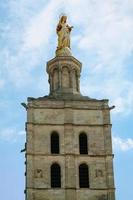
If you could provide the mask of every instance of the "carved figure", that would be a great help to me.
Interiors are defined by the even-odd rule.
[[[64,48],[69,48],[70,50],[70,33],[73,27],[74,26],[70,26],[66,23],[67,19],[67,16],[63,15],[60,17],[59,24],[58,22],[56,30],[58,37],[58,44],[57,48],[56,53],[60,50],[62,50]]]
[[[43,177],[43,173],[41,169],[36,169],[35,172],[35,178],[42,178]]]
[[[96,177],[103,177],[103,173],[102,170],[98,169],[94,172],[96,173]]]

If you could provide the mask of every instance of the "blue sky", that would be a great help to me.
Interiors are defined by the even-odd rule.
[[[19,103],[26,102],[27,96],[37,97],[47,95],[49,92],[48,77],[46,73],[46,62],[55,56],[55,51],[57,44],[57,38],[55,28],[61,13],[66,13],[68,16],[69,24],[74,26],[72,33],[71,43],[73,55],[82,62],[81,93],[90,97],[100,99],[110,99],[110,106],[114,105],[117,107],[111,112],[113,143],[115,157],[114,162],[116,197],[117,200],[133,199],[133,192],[132,188],[133,182],[133,91],[133,0],[98,0],[42,0],[0,0],[0,91],[1,95],[0,104],[1,119],[0,126],[0,183],[1,199],[6,200],[23,200],[24,196],[23,192],[24,188],[24,155],[19,151],[24,147],[25,139],[25,129],[26,113],[24,109]]]

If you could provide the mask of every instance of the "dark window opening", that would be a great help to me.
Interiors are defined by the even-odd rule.
[[[59,136],[55,131],[53,134],[52,132],[51,139],[51,153],[59,154]]]
[[[85,164],[81,164],[79,167],[79,187],[82,188],[89,188],[89,177],[88,166]]]
[[[85,133],[81,133],[79,136],[79,144],[80,154],[88,154],[88,148],[87,139],[87,135]]]
[[[57,164],[53,164],[51,167],[51,187],[54,188],[60,188],[61,186],[61,173],[60,166]]]

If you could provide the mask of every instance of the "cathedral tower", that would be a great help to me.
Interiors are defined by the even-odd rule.
[[[26,200],[115,200],[114,176],[113,171],[113,160],[111,136],[110,108],[106,99],[100,100],[94,99],[81,95],[80,90],[80,76],[82,65],[77,59],[72,56],[70,46],[70,34],[73,27],[70,26],[66,23],[67,17],[63,15],[60,19],[56,29],[58,37],[58,45],[55,58],[47,62],[47,71],[49,78],[50,92],[48,96],[36,98],[28,98],[27,108],[26,139]]]

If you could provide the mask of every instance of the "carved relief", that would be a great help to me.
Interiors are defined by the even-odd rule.
[[[103,177],[103,171],[100,169],[96,169],[95,172],[95,177]]]
[[[36,178],[42,178],[43,177],[43,173],[42,169],[35,169],[34,176]]]

